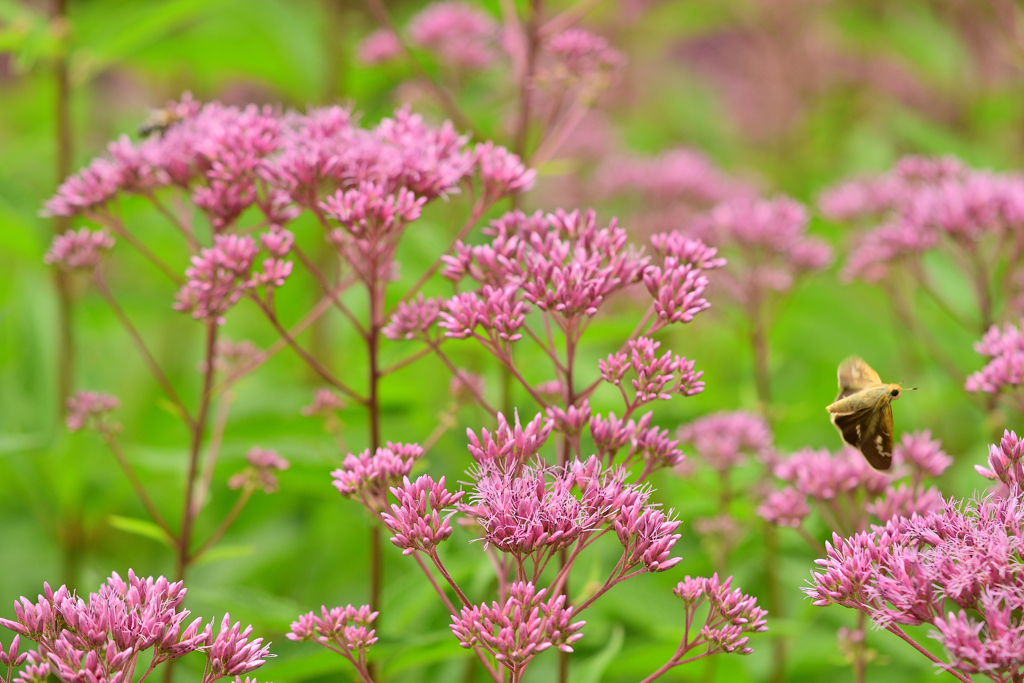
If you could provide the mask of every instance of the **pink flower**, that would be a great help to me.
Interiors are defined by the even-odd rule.
[[[81,391],[68,398],[67,403],[68,413],[66,419],[66,425],[70,431],[76,432],[90,425],[101,432],[108,429],[116,429],[116,425],[111,425],[106,422],[106,415],[120,407],[120,400],[114,396],[90,391]]]
[[[390,322],[381,330],[385,337],[392,340],[405,339],[427,338],[431,330],[434,326],[440,314],[443,299],[437,298],[426,299],[420,292],[414,300],[407,302],[401,302],[397,305]]]
[[[757,415],[741,411],[716,413],[696,420],[688,425],[681,426],[679,430],[680,441],[692,443],[698,455],[714,469],[725,471],[739,464],[747,457],[752,456],[762,459],[770,454],[773,436],[765,420]]]
[[[377,29],[364,38],[357,46],[357,58],[365,64],[374,65],[390,61],[398,57],[402,51],[401,45],[397,36],[389,29]]]
[[[944,473],[953,463],[953,458],[943,451],[941,443],[938,439],[932,439],[930,431],[926,430],[909,433],[905,433],[900,441],[895,446],[893,450],[894,465],[904,464],[912,469],[918,478],[929,477],[937,477]]]
[[[977,352],[991,358],[987,365],[981,370],[967,377],[965,388],[970,392],[998,393],[1002,391],[1017,392],[1024,381],[1024,337],[1020,327],[1008,323],[1001,329],[994,324],[975,346]]]
[[[410,21],[408,31],[411,42],[415,45],[431,52],[445,65],[457,70],[473,70],[488,66],[495,58],[493,45],[497,32],[496,24],[491,17],[470,4],[450,0],[431,4]]]
[[[688,576],[676,586],[673,593],[685,603],[689,623],[698,607],[706,601],[709,605],[709,612],[704,625],[700,630],[700,640],[713,651],[749,655],[753,650],[747,646],[749,633],[764,632],[768,630],[765,619],[767,612],[757,606],[755,598],[742,593],[740,589],[731,589],[732,576],[721,583],[716,572],[711,578],[692,578]]]
[[[585,622],[573,622],[573,608],[566,605],[566,597],[562,595],[547,596],[547,589],[538,590],[531,582],[518,582],[511,585],[509,598],[502,604],[494,603],[462,608],[460,614],[452,617],[451,629],[464,648],[481,647],[492,653],[502,665],[514,672],[523,670],[536,655],[553,646],[565,652],[573,652],[572,644],[584,635],[580,631]]]
[[[302,409],[302,414],[307,417],[320,416],[327,416],[344,409],[346,404],[334,391],[329,388],[324,387],[316,390],[312,403]]]
[[[617,194],[628,191],[638,192],[659,203],[683,201],[699,207],[710,207],[721,202],[741,196],[751,196],[751,189],[730,178],[701,153],[690,149],[679,148],[672,149],[652,158],[612,158],[602,163],[597,172],[598,185],[604,193]]]
[[[614,81],[625,66],[626,60],[623,54],[612,47],[606,39],[581,29],[572,28],[551,36],[543,46],[546,53],[553,59],[554,65],[538,77],[543,80],[578,82],[606,86]]]
[[[399,503],[391,505],[391,513],[383,513],[381,517],[387,527],[396,534],[390,540],[407,555],[417,551],[432,552],[436,545],[450,537],[453,530],[449,522],[450,517],[455,513],[454,506],[464,495],[462,491],[452,494],[445,489],[445,477],[436,482],[430,477],[425,475],[418,478],[414,484],[406,477],[401,485],[390,490]],[[452,509],[445,516],[441,516],[445,509]]]
[[[128,681],[141,652],[152,649],[152,667],[198,650],[206,655],[207,663],[203,683],[210,683],[224,676],[235,676],[250,672],[263,664],[269,651],[260,638],[250,640],[251,626],[241,629],[240,624],[231,625],[226,614],[219,632],[214,638],[211,624],[202,625],[202,618],[186,623],[190,612],[179,607],[186,593],[181,582],[170,583],[163,577],[141,579],[129,570],[127,582],[114,573],[98,591],[85,598],[75,596],[64,586],[53,592],[47,583],[35,604],[24,598],[15,603],[15,620],[0,619],[0,625],[39,643],[39,650],[26,658],[32,665],[22,672],[21,681],[38,681],[49,671],[64,681]]]
[[[290,468],[290,463],[278,455],[276,451],[265,449],[258,447],[253,447],[248,453],[246,458],[249,464],[248,468],[232,476],[229,480],[229,489],[239,489],[249,486],[260,488],[267,493],[272,493],[278,490],[279,484],[275,471],[282,471]]]
[[[800,526],[802,522],[810,513],[810,509],[807,503],[805,495],[790,486],[779,491],[772,492],[757,509],[757,514],[770,523],[778,526],[795,528]]]
[[[423,456],[423,449],[419,445],[387,442],[386,447],[378,448],[372,455],[368,449],[357,456],[352,454],[347,455],[341,467],[331,472],[334,485],[343,496],[360,500],[365,505],[378,512],[387,509],[388,502],[387,493],[390,488],[397,485],[408,475],[416,461]]]
[[[109,251],[114,245],[115,241],[106,230],[91,231],[83,227],[79,231],[69,230],[62,234],[55,237],[50,248],[44,257],[44,262],[49,265],[57,265],[66,269],[92,269],[99,265],[105,251]]]
[[[627,406],[633,408],[657,400],[670,400],[673,394],[691,396],[701,392],[705,384],[700,379],[704,372],[694,370],[694,362],[668,351],[660,356],[656,355],[661,343],[644,336],[628,342],[629,354],[625,351],[610,355],[599,363],[602,379],[619,387]],[[635,396],[629,399],[622,385],[626,374],[630,371],[637,377],[630,382]]]

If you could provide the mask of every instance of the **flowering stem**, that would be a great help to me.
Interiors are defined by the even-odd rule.
[[[458,376],[458,370],[447,356],[440,350],[439,343],[435,341],[427,340],[429,346],[442,361],[454,376]],[[495,410],[477,390],[475,386],[470,381],[463,384],[473,395],[477,401],[492,417],[496,414]]]
[[[56,268],[53,275],[58,295],[57,392],[58,414],[64,416],[67,410],[66,401],[71,396],[74,371],[75,345],[73,323],[74,304],[70,273],[60,268]],[[56,89],[55,132],[57,149],[55,168],[58,183],[70,175],[73,152],[73,141],[71,128],[69,64],[68,54],[71,32],[66,28],[59,33],[61,39],[53,61],[53,67]],[[68,0],[54,0],[54,21],[68,22]],[[57,216],[54,220],[54,231],[61,235],[72,227],[70,217]]]
[[[217,321],[211,320],[206,322],[206,340],[204,358],[205,362],[203,384],[198,411],[193,424],[193,430],[186,484],[181,532],[178,542],[178,554],[176,572],[177,580],[183,580],[189,564],[189,548],[195,517],[193,513],[192,501],[195,487],[197,470],[203,435],[209,411],[215,367],[214,362],[218,329]]]
[[[442,575],[452,588],[464,606],[470,606],[471,602],[454,581],[440,560],[435,549],[431,549],[427,554]]]
[[[951,675],[964,683],[972,683],[973,679],[969,676],[952,667],[938,658],[911,638],[895,623],[885,627],[885,628],[899,637],[909,644],[920,653]]]
[[[383,310],[383,289],[374,279],[368,283],[368,292],[370,296],[370,325],[366,337],[370,369],[369,388],[367,398],[367,408],[370,413],[370,453],[377,453],[381,443],[380,370],[380,345]],[[380,611],[381,588],[384,582],[384,559],[381,548],[381,528],[379,523],[373,522],[370,527],[370,611]],[[375,262],[370,270],[375,273],[379,270]]]
[[[562,117],[558,124],[542,141],[530,159],[530,166],[537,167],[550,160],[564,144],[571,134],[591,108],[584,102],[582,97],[577,97],[566,114]]]
[[[101,215],[87,212],[87,216],[107,226],[120,237],[130,244],[144,257],[172,281],[177,286],[184,284],[184,279],[178,272],[165,262],[126,229],[121,220],[110,214]]]
[[[700,654],[683,659],[684,655],[703,643],[699,639],[693,643],[682,643],[672,658],[649,676],[642,680],[641,683],[651,683],[666,673],[673,668],[707,657],[716,652],[710,649]]]
[[[452,240],[447,249],[443,252],[442,256],[450,254],[458,242],[462,241],[467,237],[488,207],[489,203],[485,202],[485,197],[481,196],[473,205],[469,215],[457,234]],[[416,295],[430,278],[439,270],[443,263],[439,256],[431,265],[417,280],[413,285],[401,298],[400,302],[406,302]],[[367,0],[371,2],[376,0]]]
[[[284,338],[278,338],[271,346],[246,365],[233,372],[214,388],[214,396],[218,395],[226,391],[246,375],[259,367],[282,350],[288,345]],[[329,296],[324,296],[302,319],[289,330],[289,338],[293,339],[317,320],[330,306],[331,302]],[[333,291],[337,292],[352,283],[340,284]]]
[[[866,674],[866,645],[865,641],[866,635],[865,629],[866,617],[866,613],[862,611],[858,611],[857,626],[857,634],[860,638],[854,643],[853,663],[854,677],[855,683],[864,683]]]
[[[217,543],[230,528],[233,524],[251,497],[254,491],[254,487],[250,484],[245,486],[239,496],[232,508],[217,528],[211,535],[197,550],[190,554],[188,561],[189,565],[195,562],[204,554]]]
[[[413,51],[397,29],[381,0],[366,0],[366,5],[381,25],[391,31],[411,65],[424,79],[429,87],[453,121],[458,127],[471,133],[474,138],[481,139],[480,135],[475,131],[471,121],[463,112],[449,92],[436,80],[417,58]]]
[[[288,331],[282,326],[271,307],[256,296],[251,297],[263,312],[281,337],[314,370],[320,377],[354,401],[362,405],[367,405],[368,401],[337,378],[298,344]]]
[[[213,479],[215,466],[226,428],[227,421],[233,399],[233,393],[227,392],[220,398],[215,414],[209,442],[198,487],[193,498],[193,515],[198,515],[204,503]]]
[[[154,522],[164,531],[169,541],[173,543],[176,539],[174,534],[149,495],[144,486],[125,456],[119,445],[113,432],[109,429],[103,429],[100,433],[115,457],[131,484],[137,496]]]
[[[298,245],[294,245],[292,249],[303,263],[306,268],[314,277],[324,292],[334,305],[345,317],[353,326],[361,337],[366,338],[368,333],[351,311],[340,299],[338,295],[317,266],[305,253]]]
[[[442,588],[437,582],[429,568],[420,556],[420,551],[414,551],[412,555],[428,580],[440,597],[451,615],[457,616],[458,612]],[[500,683],[500,677],[494,669],[483,651],[478,647],[474,647],[473,649],[493,680],[497,683]]]
[[[379,372],[382,377],[393,373],[408,365],[413,363],[431,353],[431,348],[425,348],[418,351],[402,360],[392,364],[384,368]]]
[[[129,335],[151,373],[160,385],[164,392],[178,410],[179,416],[185,423],[188,428],[194,428],[194,419],[153,356],[145,342],[124,311],[113,297],[98,268],[93,273],[93,280],[96,287]]]
[[[153,192],[148,192],[146,196],[156,209],[168,219],[183,235],[189,247],[190,253],[198,253],[199,249],[199,245],[190,226],[186,225],[180,218],[171,211],[157,198]]]
[[[814,550],[821,557],[827,557],[828,555],[826,548],[816,539],[813,537],[801,523],[796,529],[801,536]]]

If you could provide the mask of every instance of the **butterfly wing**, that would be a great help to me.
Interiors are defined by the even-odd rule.
[[[844,442],[859,450],[863,435],[868,431],[868,424],[871,419],[871,408],[848,413],[834,413],[830,416],[832,422],[839,432]]]
[[[884,401],[882,406],[877,410],[873,411],[871,416],[862,432],[861,440],[858,447],[871,466],[877,470],[888,470],[892,463],[892,445],[893,423],[892,409],[890,401]]]
[[[870,386],[882,383],[878,374],[860,358],[855,356],[851,356],[840,363],[837,373],[838,377],[839,392],[836,399],[837,401]]]

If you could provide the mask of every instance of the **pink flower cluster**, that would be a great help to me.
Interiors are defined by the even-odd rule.
[[[297,622],[292,622],[290,632],[285,635],[289,640],[316,642],[340,654],[353,664],[365,680],[369,679],[367,664],[367,650],[378,640],[373,629],[369,627],[379,614],[366,605],[355,608],[351,604],[344,607],[335,607],[329,610],[323,605],[319,616],[312,612],[300,616]]]
[[[25,673],[25,681],[43,679],[47,670],[66,681],[105,683],[130,683],[140,653],[152,649],[150,669],[194,651],[203,652],[208,659],[202,683],[210,683],[226,676],[241,676],[261,667],[269,653],[261,638],[251,639],[252,626],[242,629],[225,614],[217,634],[213,636],[213,622],[204,625],[201,617],[186,624],[190,611],[179,608],[186,592],[181,582],[170,583],[164,577],[140,579],[130,570],[126,582],[114,573],[97,593],[90,594],[87,600],[75,596],[64,586],[53,592],[47,583],[36,604],[23,597],[15,605],[15,620],[0,619],[0,625],[38,643],[39,651],[28,656],[32,666]]]
[[[381,518],[385,525],[397,535],[389,539],[407,555],[417,551],[432,553],[437,544],[448,539],[454,530],[448,521],[455,511],[455,505],[465,494],[461,491],[452,494],[445,489],[445,477],[436,482],[429,476],[423,475],[412,484],[406,476],[402,485],[390,489],[398,502],[391,506],[391,513],[382,513]],[[442,517],[446,509],[452,510]]]
[[[818,560],[819,570],[807,592],[818,605],[838,604],[865,612],[884,628],[909,640],[901,625],[931,624],[936,630],[933,634],[946,648],[950,662],[942,666],[964,681],[971,680],[962,674],[982,674],[996,681],[1010,681],[1024,665],[1024,627],[1019,608],[1024,600],[1020,539],[1024,529],[1024,509],[1021,498],[1024,471],[1019,466],[1021,445],[1015,434],[1007,432],[998,446],[992,446],[989,462],[993,470],[978,469],[984,474],[999,478],[1011,489],[1008,497],[991,496],[959,503],[946,500],[938,511],[892,519],[884,526],[846,538],[834,535],[825,558]]]
[[[751,196],[751,189],[729,177],[700,152],[686,148],[676,148],[651,158],[626,157],[608,159],[597,170],[597,185],[602,192],[609,194],[620,194],[626,192],[636,192],[653,201],[662,204],[685,202],[696,208],[708,208],[731,199]]]
[[[607,39],[582,29],[572,28],[556,34],[547,39],[543,45],[544,54],[549,57],[551,64],[540,68],[536,79],[542,82],[558,83],[564,87],[576,84],[591,88],[603,88],[614,82],[625,66],[627,60],[623,54],[611,46]]]
[[[408,32],[411,43],[431,53],[444,65],[458,71],[479,69],[490,65],[496,58],[494,46],[498,35],[498,27],[491,17],[473,5],[455,0],[447,0],[431,4],[410,20]]]
[[[199,319],[223,322],[225,314],[244,296],[257,297],[258,287],[269,291],[284,284],[294,266],[287,259],[295,238],[284,226],[306,209],[317,216],[331,241],[364,278],[376,281],[394,276],[394,250],[406,226],[417,219],[425,203],[453,193],[479,177],[485,206],[511,194],[530,189],[535,174],[504,148],[487,143],[474,147],[448,123],[435,129],[404,108],[371,129],[358,128],[349,109],[334,107],[282,114],[252,106],[242,109],[211,103],[201,105],[186,95],[181,102],[169,104],[175,120],[159,135],[134,143],[123,137],[80,173],[67,179],[47,205],[49,216],[86,216],[99,222],[120,226],[108,205],[118,194],[141,195],[158,203],[199,253],[194,255],[174,307]],[[101,251],[113,244],[107,232],[80,231],[56,237],[46,261],[74,268],[95,267]],[[167,210],[158,196],[166,188],[178,188],[205,213],[215,232],[212,245],[199,249],[189,217]],[[258,237],[238,233],[239,221],[252,207],[258,210],[269,228]]]
[[[691,623],[696,609],[706,602],[709,606],[709,614],[699,636],[700,645],[706,645],[709,649],[746,655],[753,651],[747,644],[749,640],[748,634],[767,631],[766,618],[767,612],[756,605],[756,598],[743,594],[740,589],[732,589],[732,576],[721,582],[716,572],[711,578],[687,576],[672,592],[684,602],[687,615],[686,623]],[[691,648],[698,645],[692,642]]]
[[[260,242],[269,255],[262,263],[263,271],[254,271],[253,267],[261,250],[252,236],[232,234],[214,235],[214,247],[203,249],[199,255],[191,257],[191,265],[185,272],[187,280],[176,295],[175,310],[191,313],[192,317],[203,320],[213,320],[220,324],[225,323],[225,314],[246,294],[256,297],[256,290],[261,286],[269,290],[283,286],[292,271],[292,262],[284,260],[291,248],[294,236],[287,230],[278,227],[262,235]]]
[[[76,269],[92,269],[99,265],[104,252],[113,248],[115,241],[106,230],[91,231],[86,228],[82,228],[77,231],[70,230],[54,238],[50,248],[44,257],[44,262],[49,265],[58,265],[63,268],[71,270]]]
[[[792,199],[780,197],[769,200],[736,199],[720,204],[704,217],[696,221],[691,230],[704,241],[734,253],[730,260],[730,266],[723,271],[722,278],[733,297],[739,302],[754,305],[764,301],[770,294],[789,290],[800,275],[825,269],[832,261],[831,248],[823,241],[806,234],[809,219],[805,207]]]
[[[1019,404],[1024,405],[1019,395],[1021,386],[1024,382],[1024,335],[1019,326],[1008,323],[1001,329],[994,324],[974,347],[978,353],[991,359],[985,367],[969,376],[965,385],[966,390],[973,393],[982,392],[996,394],[1004,391],[1018,398]]]
[[[444,302],[439,324],[449,338],[475,337],[497,353],[506,345],[522,338],[526,315],[533,307],[550,315],[563,333],[574,334],[579,322],[595,315],[607,298],[634,283],[644,281],[655,300],[659,326],[691,320],[694,315],[710,306],[702,295],[707,282],[699,268],[670,255],[661,267],[650,265],[650,259],[628,246],[626,232],[613,221],[605,228],[598,227],[594,212],[556,212],[552,214],[511,212],[490,224],[491,243],[480,245],[457,244],[454,254],[446,257],[444,275],[457,283],[467,278],[477,281],[481,289],[461,293]],[[395,319],[396,332],[411,329],[408,323]],[[432,313],[425,310],[419,317],[426,320]],[[407,320],[411,312],[401,311]]]
[[[740,464],[747,458],[752,456],[763,461],[773,455],[772,446],[773,436],[765,420],[760,416],[743,411],[715,413],[698,419],[679,428],[678,435],[681,442],[693,444],[695,450],[702,460],[715,470],[725,471]]]
[[[859,452],[847,447],[833,455],[827,451],[803,450],[775,463],[772,473],[790,486],[766,496],[757,513],[768,521],[779,526],[798,527],[811,511],[808,502],[813,502],[833,530],[840,533],[853,533],[867,528],[868,520],[859,510],[870,513],[883,523],[895,517],[927,513],[941,506],[942,500],[937,488],[925,488],[924,478],[940,476],[952,463],[952,459],[941,450],[941,443],[928,432],[917,432],[905,435],[894,447],[893,457],[898,473],[910,476],[909,481],[897,482],[870,467]]]
[[[411,472],[413,465],[423,456],[423,449],[419,445],[388,442],[386,446],[379,448],[373,453],[368,449],[358,455],[348,454],[343,462],[342,467],[331,472],[333,484],[343,496],[357,499],[378,513],[388,508],[388,491],[392,486],[396,486]]]
[[[634,409],[639,406],[657,400],[670,400],[673,394],[693,396],[704,390],[704,382],[700,380],[704,372],[694,370],[694,362],[667,350],[662,356],[656,355],[661,343],[642,336],[628,342],[628,353],[624,351],[611,355],[598,363],[602,379],[619,388],[628,409]],[[623,386],[623,381],[629,370],[637,377],[631,381],[634,396],[630,400]]]
[[[116,427],[106,422],[106,415],[120,407],[120,401],[116,396],[89,391],[79,391],[67,400],[67,409],[66,426],[73,433],[91,425],[95,429],[102,432]]]
[[[524,669],[536,655],[553,646],[564,652],[573,652],[572,645],[584,635],[579,631],[586,622],[581,621],[573,622],[574,609],[566,604],[566,595],[551,594],[545,589],[538,590],[531,582],[518,582],[511,585],[508,599],[502,604],[494,603],[462,608],[460,614],[452,617],[451,629],[464,648],[482,647],[493,654],[500,663],[515,674]]]
[[[253,489],[261,489],[266,493],[275,493],[279,487],[279,483],[275,472],[286,470],[290,467],[290,462],[279,456],[276,451],[265,449],[258,447],[253,447],[246,456],[249,467],[231,477],[228,483],[230,489],[241,489],[249,487]]]
[[[1024,224],[1024,178],[1014,174],[1000,174],[972,169],[953,158],[905,157],[887,174],[844,182],[825,192],[820,199],[821,210],[833,220],[848,221],[858,219],[881,223],[864,235],[849,257],[843,271],[846,277],[877,281],[888,275],[890,265],[902,259],[913,258],[942,245],[945,238],[955,250],[976,250],[986,238],[1004,239]]]

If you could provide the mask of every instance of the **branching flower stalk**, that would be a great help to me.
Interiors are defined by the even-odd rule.
[[[905,434],[893,451],[894,476],[888,476],[871,468],[859,452],[849,447],[837,453],[807,449],[775,461],[772,468],[776,477],[788,485],[767,496],[756,512],[772,525],[795,529],[816,554],[825,554],[825,547],[804,525],[804,520],[812,513],[811,503],[834,537],[860,535],[873,524],[884,524],[895,518],[929,514],[942,506],[942,497],[936,486],[926,487],[928,480],[940,476],[954,461],[942,450],[941,444],[928,431]],[[866,666],[873,654],[866,646],[865,619],[860,615],[855,631],[840,630],[840,649],[849,657],[857,683],[866,681]]]
[[[167,107],[175,122],[159,135],[134,144],[125,137],[109,146],[108,153],[65,182],[46,208],[51,215],[86,217],[103,227],[98,231],[69,232],[56,240],[46,260],[64,268],[92,270],[96,286],[127,330],[149,368],[177,410],[189,434],[189,456],[180,530],[172,536],[180,575],[210,544],[193,542],[192,531],[209,485],[230,406],[230,388],[284,345],[293,349],[331,388],[368,413],[370,450],[380,447],[381,380],[418,357],[387,364],[381,354],[382,330],[394,301],[388,285],[396,279],[396,256],[401,236],[428,202],[462,192],[470,198],[469,214],[455,239],[465,238],[488,209],[504,197],[528,189],[534,177],[513,154],[488,143],[473,147],[448,124],[435,129],[404,108],[372,129],[359,128],[349,110],[338,107],[282,115],[268,108],[201,105],[188,97]],[[203,331],[203,380],[195,409],[188,408],[105,283],[99,257],[113,246],[113,235],[133,246],[179,289],[174,307],[200,321]],[[331,307],[342,314],[365,343],[369,372],[364,390],[344,381],[302,346],[295,336]],[[262,312],[281,340],[265,352],[252,348],[251,356],[217,379],[219,330],[235,305],[246,300]],[[123,223],[115,199],[134,194],[150,202],[181,235],[192,258],[182,278],[179,267],[168,263]],[[275,292],[293,275],[292,255],[322,288],[323,300],[290,330],[276,307]],[[322,225],[328,242],[348,272],[330,282],[285,226],[306,211]],[[371,529],[371,603],[376,611],[381,585],[380,530]],[[352,287],[364,289],[368,304],[368,320],[358,320],[346,300]],[[401,297],[413,298],[441,265],[438,260]],[[210,236],[204,247],[203,226],[193,219],[194,208],[207,221]],[[243,506],[252,491],[243,485],[239,500]],[[241,507],[237,504],[227,516],[232,521]]]
[[[878,627],[897,635],[942,670],[966,683],[978,675],[1002,683],[1018,682],[1024,673],[1021,639],[1024,627],[1021,623],[1020,547],[1024,470],[1020,464],[1024,448],[1014,432],[1006,432],[998,445],[991,445],[987,467],[975,466],[980,474],[999,483],[997,491],[967,501],[943,500],[934,510],[921,514],[895,516],[884,523],[848,537],[835,533],[806,592],[819,607],[837,603],[870,617]],[[936,629],[931,635],[943,645],[948,656],[945,662],[913,639],[902,627],[929,623]]]
[[[98,591],[83,599],[62,586],[54,592],[47,583],[35,603],[24,597],[14,603],[15,620],[0,619],[0,625],[17,633],[7,651],[0,646],[0,663],[7,668],[5,683],[10,683],[17,667],[24,666],[15,680],[19,683],[44,683],[51,675],[64,682],[129,683],[135,679],[136,668],[143,653],[153,650],[148,665],[136,679],[142,683],[160,666],[165,671],[178,659],[192,652],[200,652],[207,657],[201,683],[211,683],[226,677],[234,677],[236,683],[242,683],[241,677],[262,666],[271,655],[262,638],[250,639],[252,626],[242,627],[225,613],[214,636],[214,623],[198,618],[189,622],[190,611],[180,607],[187,591],[181,582],[168,582],[164,577],[139,579],[130,569],[126,582],[115,572]],[[21,638],[34,641],[39,648],[18,654]],[[245,683],[256,683],[246,675]]]
[[[914,306],[919,292],[966,331],[984,335],[993,324],[1013,317],[1021,311],[1024,258],[1024,182],[1019,176],[972,169],[953,157],[905,157],[888,173],[841,182],[823,193],[818,206],[830,220],[869,227],[858,236],[841,274],[848,280],[857,279],[882,286],[901,304],[901,315],[909,315],[908,325],[922,340],[928,351],[956,381],[962,381],[965,373],[949,360],[936,337],[920,320]],[[934,253],[957,270],[964,289],[972,293],[972,310],[961,310],[935,285],[935,277],[926,259]]]

